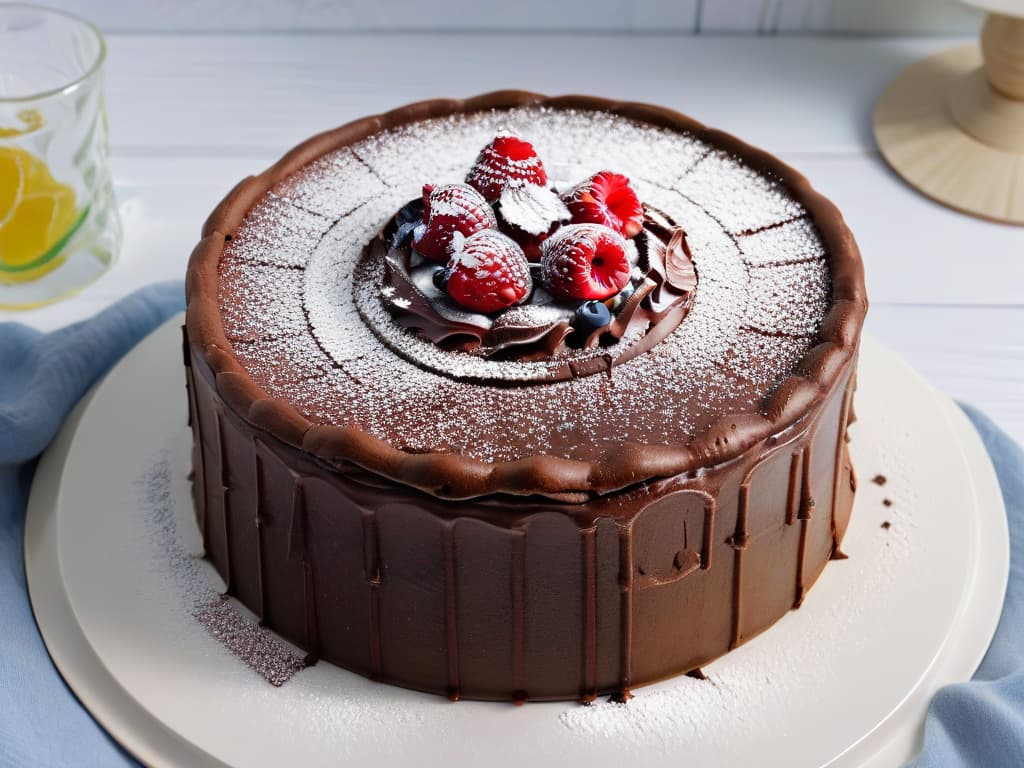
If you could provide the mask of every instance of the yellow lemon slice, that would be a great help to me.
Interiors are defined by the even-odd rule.
[[[43,161],[23,149],[11,147],[0,147],[0,283],[20,283],[36,279],[59,266],[63,261],[62,249],[84,219],[84,214],[77,209],[75,191],[69,186],[56,181]]]
[[[19,203],[23,192],[25,180],[25,172],[20,155],[12,151],[0,149],[0,229],[4,226],[11,216]]]

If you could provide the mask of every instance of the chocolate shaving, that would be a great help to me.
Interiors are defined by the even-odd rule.
[[[507,187],[502,193],[500,199],[499,212],[502,219],[509,224],[530,235],[538,236],[549,232],[556,223],[569,221],[570,215],[568,208],[554,192],[542,186],[530,184],[528,185]]]
[[[485,343],[500,350],[513,345],[536,344],[545,355],[552,354],[571,331],[571,325],[566,320],[556,320],[544,324],[530,323],[519,321],[502,322],[505,316],[499,316],[487,335]]]
[[[547,359],[560,349],[564,348],[565,339],[572,333],[572,328],[568,321],[562,321],[552,325],[537,334],[536,338],[531,341],[524,337],[517,338],[514,343],[497,344],[494,354],[498,354],[512,347],[516,348],[516,359],[525,362],[529,362]]]
[[[657,286],[651,296],[652,307],[660,311],[679,300],[679,297],[692,294],[697,285],[697,277],[685,232],[682,228],[674,226],[668,232],[667,244],[653,238],[648,238],[647,256],[651,277],[655,279]]]
[[[668,241],[671,237],[672,231],[676,228],[676,224],[673,218],[663,211],[656,207],[648,204],[643,204],[645,230],[653,234],[655,239],[660,239],[663,243]]]
[[[664,266],[666,282],[678,291],[683,293],[692,291],[696,286],[697,278],[685,231],[681,228],[675,228],[666,247]]]
[[[606,332],[614,338],[619,339],[625,334],[642,303],[656,287],[657,283],[648,277],[641,285],[637,287],[608,328]],[[644,322],[650,322],[646,318]]]

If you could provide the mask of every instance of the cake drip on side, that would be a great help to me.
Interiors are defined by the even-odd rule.
[[[528,300],[492,315],[466,310],[436,285],[440,267],[417,254],[403,234],[402,216],[395,216],[369,246],[363,258],[383,262],[379,299],[389,314],[375,313],[367,321],[379,326],[382,319],[392,319],[395,324],[446,349],[490,359],[529,362],[552,359],[562,363],[537,375],[537,381],[562,380],[607,369],[631,358],[652,345],[643,343],[649,333],[661,339],[681,322],[692,302],[698,281],[685,232],[666,214],[650,206],[644,206],[644,228],[630,241],[632,269],[628,284],[605,302],[574,302],[557,299],[536,281]],[[376,326],[376,333],[386,342],[390,331]],[[531,266],[536,274],[540,265]]]

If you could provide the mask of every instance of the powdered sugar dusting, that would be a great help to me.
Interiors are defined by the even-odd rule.
[[[265,384],[267,389],[289,399],[298,396],[311,387],[315,387],[333,371],[336,364],[321,349],[312,336],[305,333],[298,335],[233,343],[237,359],[252,375]]]
[[[304,209],[334,221],[340,216],[351,211],[363,203],[367,198],[384,190],[385,183],[349,149],[345,148],[319,158],[280,182],[272,189],[272,193],[286,200],[297,208]]]
[[[825,259],[826,253],[818,233],[812,222],[805,218],[801,218],[780,225],[735,238],[744,260],[749,266],[765,266],[803,261],[819,261]]]
[[[158,566],[168,570],[168,582],[173,586],[174,598],[182,609],[228,650],[273,686],[279,687],[305,666],[304,658],[292,651],[265,628],[258,625],[254,618],[236,608],[228,598],[219,594],[202,569],[198,555],[187,550],[178,531],[175,499],[173,493],[173,464],[168,451],[161,451],[136,481],[140,508],[147,516],[152,532],[152,546],[160,559]]]
[[[736,374],[752,381],[763,382],[770,382],[774,376],[777,382],[787,370],[791,370],[814,342],[812,337],[767,335],[754,329],[742,329],[738,332],[736,343],[727,361],[729,366]]]
[[[302,658],[287,651],[270,631],[238,613],[226,597],[217,597],[196,608],[193,615],[212,635],[234,654],[260,674],[273,686],[279,687],[306,666]]]
[[[259,201],[247,215],[245,221],[225,247],[225,253],[233,258],[254,263],[286,267],[305,267],[309,258],[320,239],[333,223],[332,219],[298,209],[287,201],[271,193]]]
[[[219,299],[225,332],[230,340],[247,340],[304,334],[307,328],[306,319],[302,309],[302,274],[301,270],[252,263],[238,259],[228,258],[226,254],[220,265]]]
[[[767,267],[754,267],[749,270],[750,280],[749,301],[747,305],[744,321],[746,325],[770,334],[809,336],[815,333],[827,308],[830,279],[827,266],[823,261],[813,261]]]
[[[718,220],[728,233],[737,234],[756,230],[804,215],[805,211],[778,183],[761,175],[738,160],[719,150],[714,150],[701,159],[691,171],[677,181],[675,187]]]
[[[622,442],[675,443],[689,439],[731,407],[755,407],[811,346],[828,303],[830,279],[821,240],[802,207],[778,184],[697,138],[600,112],[525,108],[431,119],[379,134],[318,160],[287,179],[250,214],[223,256],[221,300],[225,324],[231,339],[248,341],[235,351],[258,385],[272,396],[285,398],[313,420],[359,427],[408,451],[454,451],[486,461],[510,460],[535,452],[584,459]],[[380,264],[356,267],[364,248],[397,209],[420,194],[423,183],[461,182],[481,148],[502,130],[533,143],[556,186],[563,188],[605,167],[629,176],[641,200],[667,213],[685,228],[700,281],[691,312],[673,333],[647,353],[612,369],[610,376],[592,375],[561,383],[494,387],[454,379],[535,379],[553,363],[487,360],[469,354],[445,351],[397,326],[379,298]],[[612,347],[593,354],[616,354]]]

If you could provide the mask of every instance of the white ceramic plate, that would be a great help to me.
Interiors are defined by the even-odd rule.
[[[26,563],[31,599],[48,649],[65,679],[94,716],[130,751],[151,765],[337,765],[354,759],[377,765],[565,765],[689,765],[881,766],[901,763],[917,749],[926,703],[939,685],[969,678],[986,650],[999,617],[1009,568],[1005,511],[990,461],[977,435],[960,411],[889,351],[867,337],[863,344],[852,448],[861,483],[844,548],[850,559],[830,564],[799,610],[790,613],[770,630],[706,668],[707,682],[683,677],[639,689],[630,704],[533,703],[523,706],[447,700],[374,683],[325,663],[303,670],[280,688],[273,688],[221,645],[185,610],[181,581],[168,564],[166,529],[156,536],[154,520],[141,502],[139,482],[160,459],[171,471],[172,536],[188,551],[199,552],[187,480],[189,451],[178,318],[144,341],[80,404],[38,466],[26,530]],[[211,569],[201,562],[202,578],[218,582]],[[889,478],[883,487],[871,482],[877,472]]]

